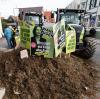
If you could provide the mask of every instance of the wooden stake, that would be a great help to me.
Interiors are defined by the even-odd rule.
[[[60,59],[61,57],[61,52],[60,54]]]
[[[71,55],[71,54],[72,53],[67,54],[69,55],[69,59]]]

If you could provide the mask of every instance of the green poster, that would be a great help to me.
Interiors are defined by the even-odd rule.
[[[75,51],[76,47],[76,34],[75,30],[69,30],[71,31],[66,31],[66,53],[70,53]]]
[[[55,57],[56,57],[61,53],[63,48],[65,45],[65,33],[66,35],[65,30],[65,22],[63,18],[62,20],[53,26],[54,39],[55,53]]]
[[[33,37],[31,37],[31,55],[36,55],[41,56],[41,55],[47,58],[53,58],[54,50],[54,45],[53,42],[54,44],[53,40],[53,36],[49,34],[52,34],[52,32],[49,33],[49,31],[44,30],[40,27],[35,26],[33,33]]]
[[[20,38],[21,46],[25,48],[30,49],[31,39],[31,35],[34,27],[34,23],[30,25],[29,23],[25,22],[21,22],[20,29],[21,27],[20,34]]]
[[[79,42],[82,43],[83,43],[84,32],[84,28],[83,28],[81,33],[80,36]]]
[[[45,53],[47,53],[43,56],[49,58],[53,58],[54,54],[54,45],[53,36],[45,34],[44,33],[43,38],[47,39],[46,40],[46,49]]]

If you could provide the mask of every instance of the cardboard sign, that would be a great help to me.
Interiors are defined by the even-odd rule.
[[[70,30],[72,31],[66,31],[66,53],[70,53],[75,51],[76,47],[76,34],[75,30]]]
[[[28,58],[28,54],[27,50],[22,50],[21,52],[20,50],[20,55],[21,59],[26,58]]]
[[[0,99],[3,99],[4,95],[5,95],[6,89],[4,88],[0,88]]]
[[[54,39],[55,53],[55,57],[57,57],[62,51],[62,49],[65,45],[65,33],[66,35],[65,30],[65,23],[64,19],[62,20],[53,26]]]

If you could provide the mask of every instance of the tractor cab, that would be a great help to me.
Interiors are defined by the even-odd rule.
[[[42,26],[43,25],[42,20],[42,14],[34,13],[26,13],[25,16],[24,20],[30,22],[30,24],[33,20],[34,21],[36,26]]]
[[[82,10],[68,9],[57,9],[56,14],[57,14],[56,21],[57,22],[58,22],[63,19],[64,19],[65,23],[65,28],[67,32],[74,32],[72,33],[76,34],[76,39],[77,45],[76,43],[76,48],[79,49],[83,47],[83,38],[85,33],[84,22],[83,23],[84,17],[83,19],[84,13],[86,11]]]
[[[57,16],[56,20],[57,22],[61,20],[61,19],[65,19],[65,23],[68,24],[76,24],[78,25],[82,24],[83,16],[84,18],[84,12],[86,11],[82,10],[68,9],[57,9],[57,13],[56,11]]]
[[[42,18],[42,14],[39,14],[35,12],[23,13],[23,12],[19,14],[19,19],[27,22],[31,24],[32,24],[33,20],[35,24],[35,26],[42,26],[43,24]]]

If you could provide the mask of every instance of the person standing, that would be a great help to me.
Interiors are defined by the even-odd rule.
[[[6,26],[6,28],[4,30],[4,35],[7,41],[8,45],[9,48],[13,48],[12,38],[13,34],[13,32],[11,28],[13,27],[9,26]]]
[[[15,33],[16,35],[16,27],[14,25],[12,28],[13,33],[12,38],[13,48],[17,47],[16,46]]]

